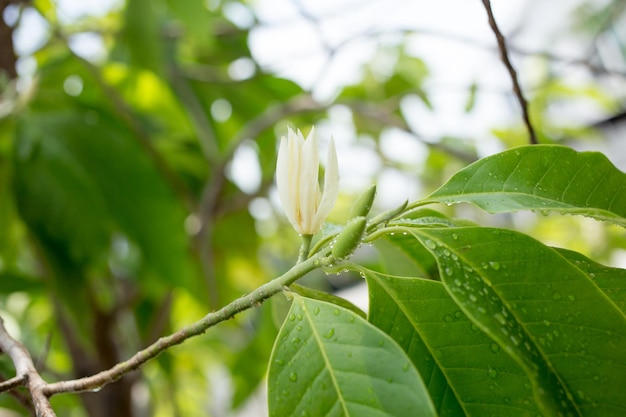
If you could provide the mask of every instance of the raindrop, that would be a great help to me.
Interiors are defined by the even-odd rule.
[[[489,265],[492,269],[496,270],[496,271],[500,269],[500,265],[499,262],[495,261],[491,261],[490,260]]]
[[[297,331],[302,331],[302,327],[301,325],[297,325],[296,328]]]
[[[557,300],[561,299],[561,294],[557,292],[555,292],[552,297],[552,299],[556,301]]]
[[[295,319],[295,314],[291,313],[288,318],[290,321],[294,321]]]
[[[313,312],[315,316],[316,314],[316,316],[320,313],[320,309],[319,307],[315,307]]]
[[[498,344],[494,343],[493,342],[490,346],[491,351],[494,353],[498,353],[500,350],[500,346]]]
[[[293,382],[296,382],[298,378],[298,376],[296,372],[291,372],[289,376],[289,380]]]
[[[402,369],[405,373],[406,372],[410,369],[410,365],[407,361],[407,364],[406,362]]]
[[[497,376],[497,371],[493,368],[490,365],[488,371],[488,376],[491,378],[496,378]]]
[[[458,235],[455,233],[453,233],[452,236],[453,239],[456,240],[458,239]]]
[[[431,249],[435,249],[436,247],[436,243],[431,240],[427,239],[425,242],[426,246]]]
[[[494,313],[494,317],[501,325],[505,325],[506,324],[506,320],[504,316],[500,313],[496,313],[495,315]]]
[[[325,338],[329,338],[333,337],[335,333],[335,329],[334,328],[330,328],[324,335]]]
[[[453,275],[453,271],[454,272],[452,268],[447,267],[446,269],[445,267],[445,273],[448,275]]]
[[[451,315],[447,314],[444,317],[444,321],[449,322],[455,321],[454,320],[454,319]]]
[[[337,316],[340,314],[340,310],[339,309],[335,309],[333,312],[334,315]]]
[[[284,365],[284,360],[282,359],[278,359],[275,361],[278,365],[282,365],[280,366]]]

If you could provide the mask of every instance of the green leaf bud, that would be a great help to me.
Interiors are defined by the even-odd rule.
[[[373,204],[375,198],[376,192],[376,186],[375,184],[371,186],[357,198],[351,210],[350,218],[361,216],[367,216]]]
[[[360,243],[364,233],[367,222],[366,218],[362,215],[351,220],[337,237],[333,245],[331,253],[337,259],[342,259],[351,255]]]

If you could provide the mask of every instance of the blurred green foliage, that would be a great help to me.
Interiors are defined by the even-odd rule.
[[[130,0],[100,17],[88,16],[71,23],[61,23],[53,1],[37,0],[13,7],[38,12],[49,25],[45,42],[33,54],[37,69],[17,93],[9,82],[0,97],[0,309],[12,335],[21,340],[38,360],[43,376],[50,381],[90,375],[125,359],[144,346],[265,283],[294,263],[298,240],[268,197],[273,181],[277,136],[285,133],[287,124],[307,131],[312,124],[328,122],[335,106],[350,109],[351,127],[360,141],[371,141],[382,168],[402,173],[406,167],[388,160],[381,153],[380,136],[392,129],[413,135],[409,140],[422,141],[402,107],[403,100],[414,98],[434,112],[426,83],[430,74],[426,60],[408,53],[403,38],[394,45],[379,46],[396,57],[390,72],[382,73],[367,65],[361,78],[342,88],[332,101],[317,102],[305,88],[257,64],[249,48],[250,31],[262,24],[255,18],[250,29],[237,26],[224,13],[230,2],[173,1]],[[95,394],[61,395],[52,399],[59,416],[218,416],[244,405],[260,389],[278,326],[275,319],[280,301],[271,302],[165,353],[139,371]],[[607,111],[614,111],[617,99],[599,85],[574,86],[547,71],[543,82],[531,95],[530,106],[543,143],[590,136],[587,128],[554,122],[550,110],[562,100],[592,101]],[[626,248],[626,240],[620,231],[570,218],[537,218],[529,221],[528,231],[606,261],[616,248]],[[419,182],[424,191],[433,190],[451,175],[480,156],[473,140],[448,137],[429,140]],[[260,177],[254,191],[240,189],[229,173],[235,153],[244,145],[252,148],[260,165]],[[69,47],[73,35],[96,32],[107,50],[105,59],[87,60]],[[525,143],[523,126],[514,123],[493,127],[503,149]],[[578,24],[584,30],[610,30],[601,12],[581,8]],[[0,407],[26,416],[22,394],[0,396]],[[249,77],[233,77],[232,63],[243,59],[253,67]],[[472,83],[464,110],[471,113],[480,99],[481,88]],[[319,272],[306,282],[317,289],[328,290],[332,284]],[[7,379],[13,374],[12,365],[2,356],[0,375]],[[349,204],[343,204],[332,216],[344,220]],[[574,241],[565,231],[584,229]],[[255,203],[267,209],[262,215],[250,209]],[[251,12],[251,4],[237,3]],[[414,166],[407,172],[415,180]],[[512,221],[508,216],[495,221]]]

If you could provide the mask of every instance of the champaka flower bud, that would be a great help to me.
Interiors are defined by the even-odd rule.
[[[331,137],[329,145],[324,179],[323,192],[320,188],[319,179],[319,162],[317,142],[313,128],[306,139],[299,130],[295,132],[289,128],[287,137],[282,136],[278,154],[276,172],[277,188],[282,205],[288,219],[296,231],[303,235],[312,235],[319,231],[323,223],[333,207],[337,197],[339,181],[337,157],[334,142]]]

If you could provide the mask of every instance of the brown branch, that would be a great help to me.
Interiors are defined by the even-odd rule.
[[[489,24],[495,35],[500,53],[501,59],[508,71],[512,81],[514,93],[521,107],[523,119],[529,134],[529,139],[531,144],[536,144],[538,143],[536,135],[530,119],[527,102],[522,92],[515,69],[510,61],[506,44],[506,40],[499,29],[494,17],[490,0],[481,0],[487,12]]]
[[[51,406],[48,396],[44,393],[44,389],[47,385],[36,370],[31,356],[25,346],[10,336],[4,326],[4,322],[0,316],[0,349],[10,357],[15,367],[16,373],[16,378],[21,378],[30,393],[37,417],[57,417]]]

